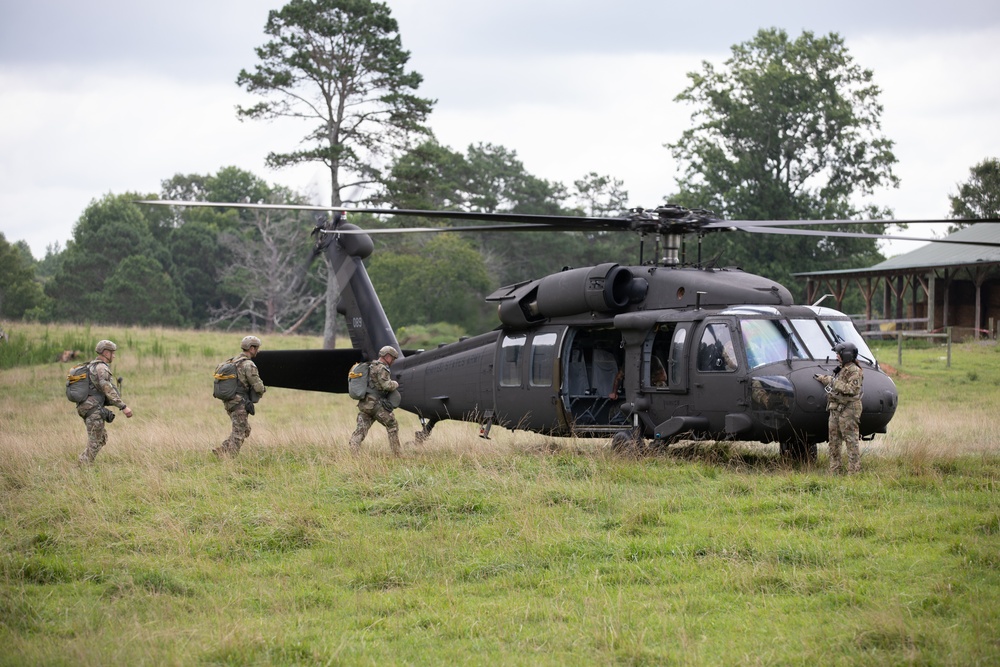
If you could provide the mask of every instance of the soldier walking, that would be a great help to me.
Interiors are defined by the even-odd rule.
[[[261,345],[259,337],[248,335],[241,340],[241,353],[223,363],[232,363],[235,367],[236,390],[232,396],[224,401],[224,407],[231,420],[232,426],[231,433],[221,446],[213,449],[212,453],[218,457],[229,456],[235,457],[239,452],[242,445],[251,432],[248,416],[255,413],[254,405],[259,397],[265,393],[266,389],[259,375],[258,369],[253,361]]]
[[[848,453],[848,475],[860,472],[859,425],[862,409],[863,371],[857,362],[858,351],[856,346],[849,342],[842,342],[833,347],[841,364],[832,375],[817,375],[813,376],[826,387],[829,418],[828,427],[829,433],[828,442],[831,473],[839,473],[841,466],[841,444],[845,445]]]
[[[82,465],[90,465],[107,442],[105,423],[114,420],[114,414],[105,405],[111,405],[120,409],[130,419],[134,412],[123,402],[112,380],[113,376],[109,364],[113,361],[117,348],[116,344],[109,340],[100,340],[96,346],[97,357],[86,365],[89,376],[89,390],[86,399],[77,404],[77,413],[85,421],[88,437],[87,448],[79,455],[78,462]]]
[[[390,447],[393,455],[399,456],[401,451],[398,433],[398,425],[388,399],[390,394],[398,388],[398,382],[391,379],[390,366],[398,357],[398,352],[393,346],[385,346],[380,349],[378,358],[369,364],[368,393],[358,403],[357,427],[350,439],[351,450],[357,453],[373,422],[377,421],[387,429]]]

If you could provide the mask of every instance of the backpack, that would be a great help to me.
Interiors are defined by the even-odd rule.
[[[221,363],[216,367],[214,375],[213,396],[219,400],[227,401],[242,393],[242,387],[237,376],[237,365],[232,358]]]
[[[350,369],[348,376],[348,393],[351,398],[357,400],[364,399],[368,394],[369,366],[369,362],[359,362]]]
[[[70,370],[67,376],[66,389],[66,396],[69,401],[78,405],[87,399],[92,393],[96,393],[94,390],[91,378],[90,363],[85,363]]]

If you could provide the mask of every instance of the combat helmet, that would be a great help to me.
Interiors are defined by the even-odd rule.
[[[858,347],[853,343],[847,341],[836,344],[833,349],[840,358],[843,363],[848,363],[856,361],[858,356]]]
[[[241,349],[245,351],[250,349],[252,347],[261,347],[261,340],[257,337],[252,335],[248,335],[242,339],[241,344]]]
[[[382,347],[379,351],[379,358],[387,355],[392,357],[393,359],[397,359],[399,355],[398,351],[392,346],[387,345]]]
[[[109,350],[113,352],[117,350],[117,346],[114,342],[105,339],[98,342],[96,346],[95,350],[98,355],[102,354],[105,350]]]

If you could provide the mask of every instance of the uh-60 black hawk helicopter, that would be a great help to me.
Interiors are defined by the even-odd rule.
[[[189,206],[290,209],[337,213],[317,227],[315,255],[326,252],[342,293],[337,310],[345,316],[353,350],[261,351],[255,359],[269,386],[347,394],[349,369],[359,360],[373,360],[386,344],[401,352],[391,371],[400,384],[398,407],[416,415],[423,426],[416,439],[425,440],[438,422],[448,419],[476,422],[483,438],[494,425],[558,436],[610,438],[615,449],[664,447],[680,439],[779,442],[783,454],[805,459],[816,458],[816,443],[827,440],[826,396],[813,374],[832,372],[838,361],[831,348],[844,341],[856,344],[864,374],[863,411],[859,428],[863,440],[885,432],[899,402],[895,384],[882,370],[848,315],[819,305],[796,305],[788,289],[772,280],[737,269],[682,262],[684,236],[702,237],[716,231],[928,240],[920,238],[795,228],[810,225],[861,224],[855,221],[723,221],[708,212],[669,205],[608,218],[362,208],[348,209],[360,213],[503,223],[461,227],[416,227],[365,231],[345,221],[344,208],[258,204],[227,204],[157,200],[143,203]],[[375,249],[370,234],[384,232],[499,231],[633,231],[653,241],[655,259],[628,266],[612,263],[573,269],[499,288],[486,298],[498,305],[499,328],[429,350],[402,351],[362,263]]]

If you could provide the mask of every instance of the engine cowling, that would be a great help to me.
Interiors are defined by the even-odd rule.
[[[623,310],[635,297],[638,290],[644,293],[645,281],[638,279],[643,285],[636,285],[637,280],[629,269],[614,263],[607,263],[592,267],[566,270],[514,288],[499,291],[487,299],[500,301],[499,314],[502,324],[512,327],[523,327],[551,318],[576,315],[591,312],[611,313]]]

